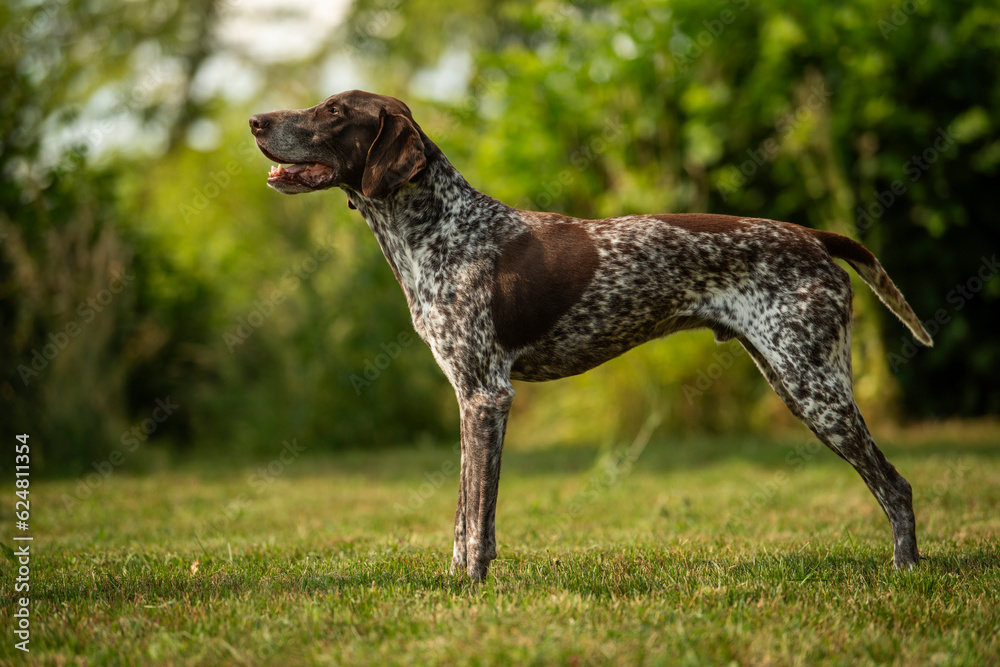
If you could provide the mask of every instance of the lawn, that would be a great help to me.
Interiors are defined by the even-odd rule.
[[[684,438],[629,442],[603,449],[570,446],[505,453],[498,518],[499,557],[481,587],[448,573],[458,458],[451,447],[415,447],[323,457],[289,454],[247,468],[203,462],[144,477],[115,472],[93,489],[74,480],[33,481],[31,488],[30,654],[14,649],[15,568],[3,555],[0,663],[57,664],[816,664],[997,664],[1000,651],[1000,429],[960,424],[883,434],[883,450],[914,486],[922,564],[916,572],[892,570],[889,525],[854,470],[803,434],[772,438]],[[13,526],[14,488],[5,482],[0,519]]]

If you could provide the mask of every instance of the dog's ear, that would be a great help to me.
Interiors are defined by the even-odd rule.
[[[381,115],[379,133],[369,150],[362,178],[362,191],[365,196],[372,198],[382,198],[409,181],[426,166],[423,142],[412,120],[403,114],[391,114],[383,111]]]

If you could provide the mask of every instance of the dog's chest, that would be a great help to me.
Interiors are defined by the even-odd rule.
[[[405,296],[416,331],[429,345],[434,340],[457,337],[486,306],[478,296],[482,294],[492,274],[494,261],[490,246],[461,240],[454,220],[439,220],[428,231],[387,229],[377,219],[371,225],[386,258],[393,270]]]

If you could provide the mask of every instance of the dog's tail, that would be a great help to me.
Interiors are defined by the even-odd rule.
[[[818,240],[822,242],[831,256],[845,260],[871,288],[884,304],[907,326],[918,341],[928,347],[933,345],[932,339],[902,294],[873,254],[861,244],[845,236],[820,230],[810,230]]]

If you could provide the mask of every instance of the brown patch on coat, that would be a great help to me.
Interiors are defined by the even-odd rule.
[[[497,264],[491,303],[491,309],[498,340],[507,350],[526,346],[547,334],[561,317],[579,300],[591,282],[599,263],[597,248],[582,224],[569,222],[542,225],[516,237],[505,246]]]
[[[396,190],[403,184],[409,181],[426,166],[424,145],[412,120],[403,114],[395,114],[381,113],[379,133],[369,149],[362,178],[362,190],[366,197],[381,198]]]
[[[664,214],[648,216],[688,231],[706,233],[724,233],[729,232],[742,225],[740,221],[746,219],[734,216],[714,214],[692,213],[688,214]]]

